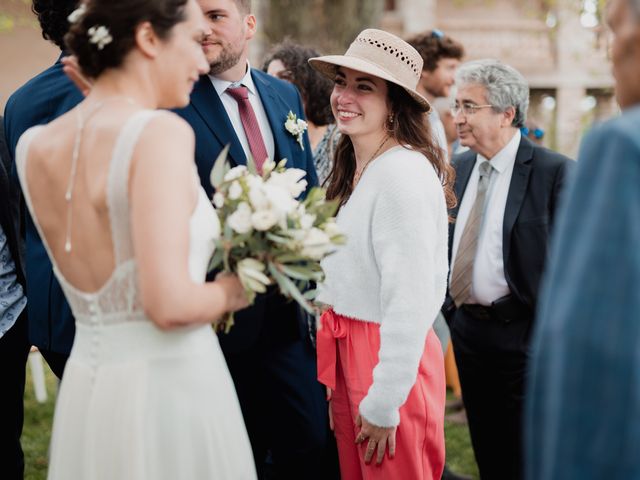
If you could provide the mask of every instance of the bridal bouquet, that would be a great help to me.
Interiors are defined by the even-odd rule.
[[[217,159],[211,173],[211,183],[215,189],[213,202],[220,221],[222,232],[216,243],[216,249],[209,266],[210,270],[222,267],[226,271],[237,273],[252,302],[256,294],[266,292],[267,286],[275,284],[283,295],[294,300],[308,312],[313,313],[312,301],[317,292],[310,287],[324,279],[324,273],[319,262],[345,241],[335,222],[334,215],[338,206],[337,202],[326,201],[324,188],[312,188],[304,201],[297,200],[307,186],[304,169],[285,168],[286,158],[277,163],[267,159],[260,175],[252,161],[248,160],[248,165],[231,168],[226,158],[226,148]],[[225,323],[227,333],[233,324],[233,316],[229,315]]]

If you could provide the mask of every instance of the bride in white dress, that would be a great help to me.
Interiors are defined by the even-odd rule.
[[[95,79],[90,95],[76,108],[49,124],[27,130],[17,146],[17,167],[27,203],[76,318],[76,337],[57,400],[52,439],[49,478],[62,480],[127,479],[255,479],[251,449],[230,376],[211,325],[226,312],[246,307],[246,298],[236,276],[221,276],[214,282],[205,283],[206,269],[219,228],[213,208],[199,184],[193,161],[194,136],[189,126],[172,113],[153,110],[187,105],[192,84],[209,69],[199,43],[207,28],[196,0],[88,0],[85,11],[76,15],[67,40],[84,73]]]

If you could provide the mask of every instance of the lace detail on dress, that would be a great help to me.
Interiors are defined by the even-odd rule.
[[[59,269],[35,215],[28,187],[26,175],[26,165],[29,146],[39,127],[34,127],[26,131],[20,139],[16,149],[16,163],[26,202],[36,227],[53,265],[54,272],[60,283],[78,323],[98,324],[109,323],[120,323],[131,320],[146,320],[139,296],[136,264],[134,259],[131,238],[128,193],[128,184],[131,156],[139,136],[147,122],[158,112],[152,111],[142,111],[133,115],[124,125],[116,141],[109,170],[107,189],[107,198],[114,249],[115,267],[111,275],[102,287],[97,292],[84,292],[69,283]]]

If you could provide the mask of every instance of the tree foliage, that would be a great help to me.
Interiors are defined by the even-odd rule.
[[[270,0],[265,7],[265,18],[264,31],[267,43],[276,43],[281,41],[286,37],[290,37],[293,41],[315,47],[324,53],[342,53],[361,30],[370,27],[375,27],[378,23],[383,10],[384,0]]]

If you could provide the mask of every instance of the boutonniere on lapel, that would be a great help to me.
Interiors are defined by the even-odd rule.
[[[296,114],[289,110],[284,126],[285,128],[291,135],[295,137],[302,150],[304,150],[303,137],[304,132],[307,130],[308,125],[306,121],[297,118]]]

